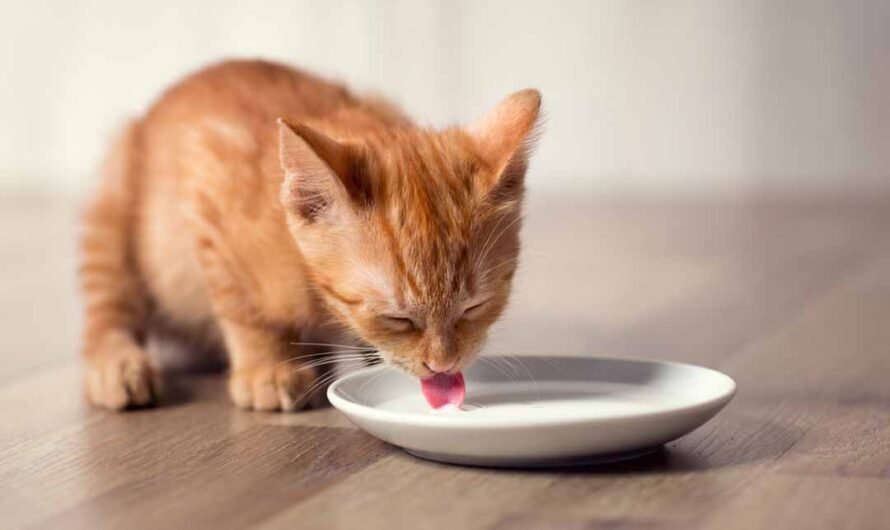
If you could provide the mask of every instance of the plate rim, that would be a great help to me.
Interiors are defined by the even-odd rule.
[[[686,362],[656,360],[634,357],[567,355],[516,354],[510,356],[520,356],[555,359],[582,359],[625,362],[671,366],[707,372],[711,375],[725,380],[728,385],[725,391],[706,400],[682,406],[648,412],[637,412],[610,417],[594,418],[552,418],[522,419],[508,418],[496,420],[489,418],[483,426],[477,423],[467,423],[459,416],[406,414],[377,408],[352,401],[338,394],[339,387],[354,379],[370,372],[374,373],[391,368],[387,366],[374,366],[358,370],[338,379],[328,387],[326,394],[332,406],[351,418],[355,416],[394,425],[438,429],[480,429],[489,430],[546,427],[585,424],[602,421],[614,421],[637,420],[713,409],[715,414],[728,404],[737,393],[737,383],[732,377],[718,370]]]

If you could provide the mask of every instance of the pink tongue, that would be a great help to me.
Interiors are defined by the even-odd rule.
[[[437,374],[429,378],[422,380],[422,390],[423,394],[430,406],[436,409],[440,408],[448,404],[459,406],[463,403],[465,395],[465,382],[462,373],[453,374]]]

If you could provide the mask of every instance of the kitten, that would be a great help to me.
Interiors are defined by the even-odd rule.
[[[510,95],[473,126],[436,131],[418,127],[389,103],[357,97],[345,88],[283,65],[260,61],[227,61],[195,73],[168,90],[142,118],[129,125],[111,148],[102,180],[85,214],[80,276],[86,312],[83,351],[87,366],[86,393],[92,404],[112,409],[148,405],[157,399],[157,372],[143,347],[145,336],[161,323],[199,343],[224,347],[230,362],[229,392],[237,407],[259,410],[297,410],[311,401],[308,392],[323,372],[296,342],[317,336],[371,346],[388,362],[419,378],[462,370],[480,350],[487,331],[506,306],[516,265],[525,173],[540,107],[540,93],[529,89]]]

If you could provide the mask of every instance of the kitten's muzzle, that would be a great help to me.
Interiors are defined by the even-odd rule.
[[[447,373],[454,369],[454,368],[457,363],[456,359],[447,360],[429,359],[423,363],[424,367],[434,374],[440,374]]]

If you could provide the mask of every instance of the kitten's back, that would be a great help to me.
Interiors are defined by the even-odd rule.
[[[276,118],[322,119],[361,105],[344,87],[292,68],[266,61],[237,61],[219,63],[189,76],[163,94],[139,124],[139,188],[132,191],[138,196],[139,223],[134,227],[138,262],[147,286],[164,320],[188,333],[219,339],[207,289],[242,291],[237,298],[250,300],[252,304],[218,308],[217,313],[230,314],[237,319],[262,314],[264,319],[291,321],[294,316],[309,312],[305,278],[293,273],[300,270],[301,260],[286,229],[278,196],[282,177],[278,154]],[[222,241],[233,261],[201,268],[201,253],[213,241]],[[206,270],[220,270],[220,285],[205,280]],[[263,278],[278,278],[275,284]]]

